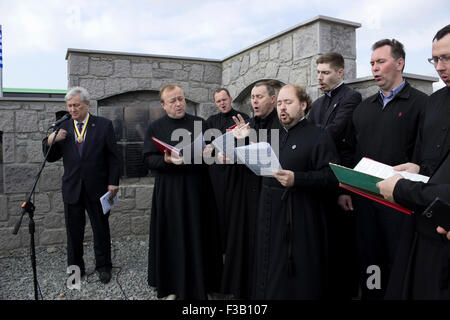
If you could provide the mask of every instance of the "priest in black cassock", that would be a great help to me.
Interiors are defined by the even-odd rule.
[[[225,294],[232,294],[235,299],[251,299],[254,295],[256,223],[257,223],[258,205],[261,187],[261,177],[257,176],[243,164],[233,164],[236,168],[233,172],[234,176],[230,178],[234,184],[229,186],[232,200],[229,218],[229,224],[225,254],[221,292]],[[245,128],[251,128],[253,134],[249,136],[249,130],[241,130],[245,133],[240,138],[246,138],[245,143],[262,141],[270,143],[272,130],[277,133],[280,127],[276,111],[276,93],[273,87],[266,82],[257,82],[251,90],[251,100],[254,116],[248,122],[240,115],[233,117],[237,126],[235,131],[247,125]],[[245,142],[241,140],[236,144],[240,145]]]
[[[219,226],[221,238],[221,245],[222,251],[225,255],[227,244],[227,236],[228,232],[234,233],[236,228],[230,229],[230,220],[232,215],[241,213],[236,211],[233,199],[231,194],[236,183],[236,179],[240,179],[239,169],[237,165],[214,163],[209,166],[209,171],[216,201],[219,219]],[[236,111],[232,106],[232,99],[229,92],[226,88],[219,88],[214,93],[214,102],[219,112],[209,117],[206,121],[208,129],[218,129],[224,135],[229,128],[235,125],[233,117],[239,114],[243,117],[246,122],[250,117],[245,113]]]
[[[419,143],[414,157],[417,162],[396,166],[395,169],[424,174],[431,177],[427,184],[402,179],[398,174],[378,184],[381,192],[385,197],[413,210],[413,219],[409,219],[402,230],[398,251],[398,255],[394,264],[386,295],[386,299],[450,299],[450,243],[449,238],[445,236],[445,230],[440,229],[421,213],[437,196],[450,203],[450,24],[435,33],[432,46],[432,56],[429,60],[433,65],[446,86],[432,94],[428,99],[423,124],[419,133]]]
[[[361,94],[348,86],[343,82],[345,62],[343,56],[336,52],[329,52],[321,55],[316,61],[317,65],[317,78],[324,95],[313,102],[311,109],[307,116],[308,120],[322,128],[331,135],[336,145],[340,160],[339,164],[350,168],[354,168],[353,151],[350,141],[352,136],[352,119],[353,111],[362,100]],[[335,194],[330,193],[327,203],[329,207],[327,220],[330,239],[329,247],[330,271],[330,296],[336,299],[350,299],[358,294],[358,268],[355,238],[355,218],[349,197],[343,189],[337,189]]]
[[[308,122],[303,116],[310,105],[310,99],[303,88],[295,85],[285,85],[280,91],[277,102],[278,117],[283,127],[280,131],[279,144],[279,160],[283,169],[274,171],[274,177],[263,177],[257,227],[257,251],[255,299],[319,299],[325,296],[327,277],[327,231],[324,208],[322,198],[329,188],[337,188],[337,182],[328,164],[337,160],[337,152],[332,138],[322,129]],[[272,148],[276,147],[272,140]]]
[[[220,280],[221,260],[215,204],[206,167],[202,163],[202,149],[197,147],[185,149],[182,157],[167,151],[163,153],[156,147],[151,138],[154,137],[173,146],[190,145],[206,126],[205,122],[201,118],[185,113],[186,103],[183,90],[178,85],[166,85],[160,90],[161,103],[167,114],[149,125],[145,136],[143,153],[145,162],[155,175],[155,181],[152,202],[149,240],[148,283],[157,289],[158,298],[175,299],[206,299],[209,291],[217,292]],[[182,134],[180,143],[178,134],[172,138],[175,130]]]

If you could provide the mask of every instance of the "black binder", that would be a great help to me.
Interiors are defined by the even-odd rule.
[[[422,215],[431,220],[435,225],[444,228],[446,231],[450,231],[450,204],[438,197],[436,197],[433,201],[425,210]]]

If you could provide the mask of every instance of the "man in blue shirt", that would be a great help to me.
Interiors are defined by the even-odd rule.
[[[353,120],[356,142],[355,163],[359,162],[363,156],[392,166],[411,161],[416,143],[419,123],[423,115],[427,95],[411,87],[402,74],[405,63],[405,53],[402,44],[396,40],[385,39],[377,42],[371,47],[373,51],[370,62],[374,79],[379,88],[379,92],[362,101],[353,113]],[[362,299],[378,299],[383,298],[390,272],[390,268],[394,261],[403,223],[409,217],[395,210],[362,197],[354,196],[353,198],[356,215],[357,244],[360,263],[360,280],[362,292]],[[374,265],[379,266],[381,273],[381,286],[369,289],[366,282],[371,275],[368,268]]]

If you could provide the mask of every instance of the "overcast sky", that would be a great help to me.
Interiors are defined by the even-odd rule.
[[[369,64],[371,51],[370,47],[375,41],[385,38],[395,38],[405,45],[406,55],[405,72],[437,77],[434,67],[425,60],[431,56],[431,41],[437,30],[450,23],[450,0],[419,0],[371,0],[348,1],[324,0],[278,0],[274,1],[254,0],[209,1],[131,0],[79,0],[75,1],[51,0],[0,0],[0,20],[3,36],[3,88],[67,89],[67,69],[65,57],[68,48],[114,51],[222,59],[251,45],[318,15],[323,15],[356,22],[362,25],[356,32],[357,58],[357,77],[371,76]]]

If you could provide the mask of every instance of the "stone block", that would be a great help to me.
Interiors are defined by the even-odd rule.
[[[158,69],[154,69],[152,73],[153,78],[160,79],[173,79],[174,77],[174,71],[172,70]]]
[[[153,69],[151,64],[149,63],[132,63],[131,68],[131,73],[132,77],[146,77],[151,78],[152,76],[152,71]]]
[[[15,131],[20,133],[27,132],[31,132],[38,131],[38,113],[35,111],[16,111],[15,114]]]
[[[356,61],[352,59],[344,59],[345,64],[344,75],[344,80],[351,80],[356,78],[357,72]]]
[[[150,219],[149,215],[146,215],[142,214],[142,216],[133,217],[131,220],[131,232],[136,235],[140,235],[147,234],[149,233]]]
[[[6,195],[0,195],[0,221],[7,221],[8,219],[8,199]]]
[[[148,90],[151,86],[151,79],[147,78],[141,78],[137,79],[137,85],[139,90]]]
[[[2,133],[9,132],[14,132],[14,121],[15,115],[14,111],[2,111],[4,110],[0,111],[0,131],[4,132]]]
[[[62,161],[57,163],[53,163],[46,166],[42,172],[39,183],[39,188],[41,192],[56,191],[61,191],[61,178],[63,174],[63,170]]]
[[[270,60],[273,60],[278,58],[280,53],[279,44],[278,40],[277,42],[273,43],[270,44],[269,49],[269,54]]]
[[[289,76],[289,83],[297,84],[298,85],[305,87],[308,85],[308,68],[306,67],[301,67],[297,66],[297,67],[292,69]]]
[[[120,78],[120,82],[121,92],[133,91],[138,89],[139,88],[138,79],[134,78]]]
[[[192,66],[189,75],[189,80],[194,81],[202,81],[203,79],[204,66],[199,64],[195,64],[193,65]]]
[[[46,215],[43,217],[42,224],[45,229],[52,229],[65,228],[64,214],[58,213],[60,214],[55,214],[51,213],[51,214]]]
[[[33,162],[40,163],[43,161],[44,157],[42,150],[42,146],[41,141],[31,140],[29,141],[28,141],[26,146],[27,162]]]
[[[175,70],[173,74],[175,80],[188,80],[189,73],[187,71],[181,70]]]
[[[4,167],[4,189],[5,193],[28,192],[30,191],[33,185],[35,177],[39,169],[39,165],[25,164],[5,164]],[[36,189],[37,193],[39,191],[39,187],[37,185]]]
[[[207,119],[212,115],[217,113],[217,107],[212,103],[200,103],[197,109],[197,115],[201,117],[206,120]]]
[[[13,194],[8,196],[8,204],[7,202],[9,219],[14,222],[18,219],[22,209],[21,208],[22,203],[25,201],[27,194],[23,193],[24,194]]]
[[[289,80],[291,68],[290,67],[282,66],[278,69],[277,79],[285,83],[289,83]]]
[[[106,80],[105,85],[105,96],[112,96],[116,94],[121,93],[121,79],[108,77]]]
[[[14,134],[10,133],[5,133],[7,134],[3,134],[3,163],[11,163],[15,162],[15,141]]]
[[[222,70],[220,67],[213,65],[207,65],[205,66],[204,77],[204,82],[208,83],[221,84]]]
[[[269,58],[269,46],[266,45],[266,46],[260,49],[259,52],[259,61],[267,61]]]
[[[96,79],[92,79],[88,78],[89,79],[80,79],[80,86],[81,86],[87,89],[90,94],[91,98],[91,99],[96,100],[105,96],[105,80]]]
[[[123,199],[130,198],[135,198],[136,190],[136,188],[132,186],[120,186],[119,189],[119,198]]]
[[[111,61],[97,60],[92,60],[92,58],[89,64],[89,74],[94,76],[105,77],[112,75],[113,71],[113,62]]]
[[[283,63],[284,62],[292,60],[293,53],[292,50],[292,36],[290,36],[283,38],[280,42],[280,59]]]
[[[123,213],[127,211],[131,210],[135,208],[136,204],[134,199],[119,199],[119,200],[115,207],[113,209],[112,207],[112,212],[116,212],[117,213],[121,212]]]
[[[87,56],[83,56],[71,54],[70,55],[68,59],[68,75],[87,75],[88,73],[89,57]]]
[[[130,77],[131,68],[131,64],[129,60],[115,60],[114,63],[114,76],[117,77]]]
[[[64,203],[62,197],[62,193],[60,192],[56,192],[52,193],[51,204],[52,202],[52,212],[61,213],[65,212],[64,211]]]
[[[250,67],[254,67],[259,61],[259,52],[258,50],[254,50],[250,52]]]
[[[160,66],[161,69],[176,70],[182,69],[182,64],[178,63],[168,62],[161,62],[159,66]]]
[[[39,245],[46,246],[46,245],[50,245],[61,244],[66,243],[66,232],[65,228],[61,228],[57,229],[53,229],[43,230],[39,235]]]
[[[68,88],[75,87],[75,86],[79,86],[79,77],[77,76],[70,75],[68,78]]]
[[[9,250],[16,249],[21,247],[21,237],[18,235],[14,235],[12,234],[13,228],[0,228],[0,251],[3,250]]]
[[[271,61],[269,63],[268,61],[265,71],[265,78],[272,78],[272,79],[277,77],[277,76],[279,65],[278,63]]]
[[[35,195],[34,204],[36,209],[35,213],[37,214],[35,215],[41,215],[49,212],[51,207],[50,204],[50,199],[48,194],[44,193],[39,193]]]
[[[225,87],[226,86],[230,83],[230,76],[231,68],[227,67],[229,68],[224,69],[222,73],[222,83]]]
[[[241,63],[240,62],[238,59],[236,59],[232,62],[231,69],[231,80],[234,80],[238,78],[240,74]]]
[[[250,62],[250,54],[249,56],[248,54],[243,57],[242,62],[240,68],[240,75],[243,75],[248,71]]]
[[[338,52],[342,54],[346,58],[356,59],[356,35],[355,28],[347,26],[322,21],[319,23],[320,33],[320,50],[322,53],[332,51]]]
[[[128,235],[131,233],[131,219],[130,215],[121,213],[117,213],[117,214],[112,213],[109,218],[110,231],[111,237],[118,237]]]
[[[318,27],[317,23],[316,24],[308,25],[300,29],[293,34],[293,59],[296,60],[306,58],[314,55],[319,52]]]
[[[151,208],[152,199],[153,191],[153,187],[151,186],[145,187],[136,187],[135,191],[136,195],[135,200],[136,198],[136,208],[139,209],[147,209]]]
[[[202,88],[192,88],[190,89],[190,93],[189,95],[190,99],[196,102],[206,102],[209,100],[208,93],[208,89]]]

